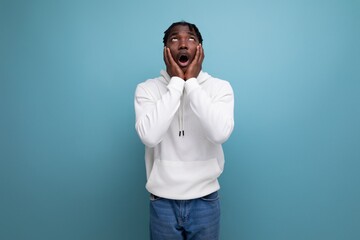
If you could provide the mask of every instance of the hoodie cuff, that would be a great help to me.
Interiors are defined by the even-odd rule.
[[[181,94],[182,94],[184,88],[185,82],[184,80],[178,77],[172,77],[169,82],[168,87],[167,85],[168,89],[173,89],[177,91]]]
[[[185,83],[185,88],[187,93],[189,94],[194,90],[200,87],[196,78],[192,78],[188,79]]]

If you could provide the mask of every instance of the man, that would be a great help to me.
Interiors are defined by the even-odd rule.
[[[148,80],[138,85],[135,94],[136,129],[140,138],[145,145],[145,158],[147,178],[146,188],[150,193],[150,235],[153,240],[189,239],[196,240],[219,240],[220,205],[218,197],[219,184],[218,179],[223,170],[224,164],[224,156],[221,144],[226,141],[232,132],[234,124],[233,116],[234,100],[232,88],[228,82],[213,77],[202,71],[202,64],[204,57],[204,51],[202,45],[203,39],[196,25],[183,21],[174,23],[164,32],[164,61],[166,65],[166,71],[161,71],[161,76],[157,78]]]

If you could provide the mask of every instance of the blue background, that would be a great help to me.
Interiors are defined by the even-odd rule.
[[[196,23],[204,38],[205,59],[203,69],[213,75],[231,82],[235,93],[235,128],[231,137],[224,146],[226,158],[225,171],[221,178],[222,220],[221,239],[270,240],[345,240],[360,239],[360,2],[348,0],[262,1],[164,1],[82,1],[0,0],[0,7],[0,221],[0,239],[53,240],[148,239],[148,195],[144,187],[146,179],[142,145],[134,129],[133,97],[136,85],[148,78],[156,77],[164,66],[162,58],[162,32],[174,21],[185,20]]]

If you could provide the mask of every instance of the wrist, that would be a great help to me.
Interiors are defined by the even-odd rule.
[[[192,78],[197,78],[197,74],[196,76],[192,74],[193,75],[185,75],[184,78],[185,81]]]
[[[185,89],[187,93],[188,94],[189,94],[196,89],[200,87],[200,86],[196,78],[192,77],[194,78],[191,78],[187,79],[186,83],[185,84]]]

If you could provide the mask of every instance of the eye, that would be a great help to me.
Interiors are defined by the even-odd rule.
[[[173,42],[177,42],[179,40],[176,38],[171,38],[172,43]]]
[[[194,37],[190,37],[189,40],[190,41],[195,41],[195,38]]]

